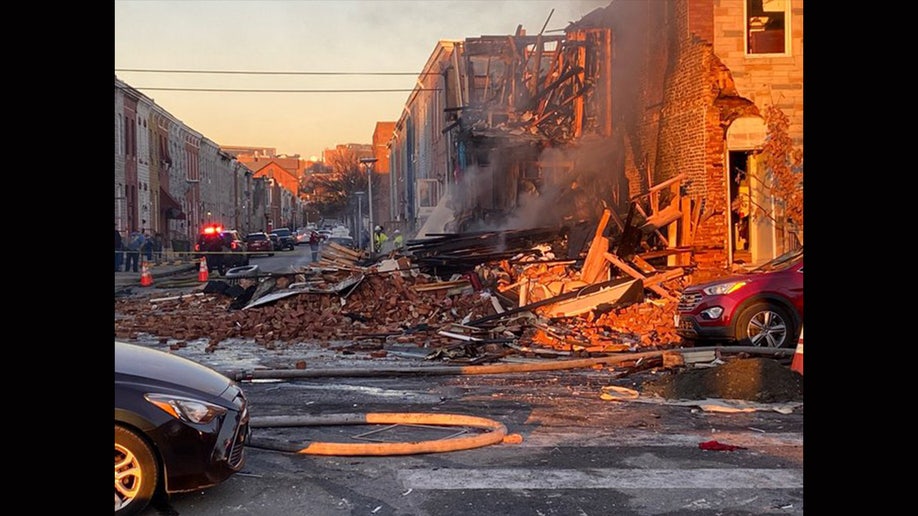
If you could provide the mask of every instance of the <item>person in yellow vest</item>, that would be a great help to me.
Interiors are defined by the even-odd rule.
[[[394,232],[393,245],[395,249],[401,249],[403,246],[403,237],[399,230],[395,228]]]
[[[383,226],[376,226],[374,234],[374,251],[379,253],[386,241],[388,241],[388,237],[385,232]]]

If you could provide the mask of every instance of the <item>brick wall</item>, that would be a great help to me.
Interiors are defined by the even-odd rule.
[[[640,86],[632,92],[632,98],[622,99],[620,88],[618,108],[631,102],[635,111],[619,114],[619,129],[625,132],[625,171],[630,197],[647,191],[648,187],[684,173],[685,192],[692,203],[703,203],[705,213],[712,214],[697,228],[694,243],[696,253],[693,259],[700,271],[722,271],[726,269],[728,233],[726,201],[724,132],[719,109],[713,104],[717,90],[713,86],[719,74],[711,40],[714,32],[714,3],[707,0],[678,0],[673,2],[643,3],[642,17],[622,9],[621,18],[629,21],[617,25],[615,59],[640,76]],[[626,79],[619,77],[618,86],[627,85]]]

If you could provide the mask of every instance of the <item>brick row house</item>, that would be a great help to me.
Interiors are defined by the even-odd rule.
[[[724,271],[739,263],[758,264],[803,243],[802,214],[793,219],[785,199],[775,196],[775,173],[767,165],[769,143],[785,137],[797,159],[788,168],[802,199],[803,101],[803,0],[682,0],[640,2],[616,0],[568,25],[562,33],[528,35],[520,26],[516,34],[438,42],[406,103],[389,142],[391,210],[418,233],[551,224],[564,221],[595,220],[606,205],[621,225],[640,220],[658,243],[673,250],[671,264],[696,263],[699,270]],[[780,112],[781,128],[769,133],[768,110]]]
[[[206,224],[218,224],[238,230],[242,234],[265,229],[276,220],[291,225],[302,219],[303,205],[299,198],[297,178],[271,160],[254,170],[202,134],[189,127],[156,104],[153,100],[115,77],[114,214],[115,227],[126,234],[132,231],[145,231],[151,235],[160,234],[166,251],[178,254],[189,251],[201,227]]]
[[[279,155],[274,147],[223,146],[222,149],[248,168],[256,179],[262,179],[267,193],[267,200],[260,228],[269,230],[279,227],[294,229],[307,223],[306,208],[307,199],[300,194],[300,181],[313,162],[302,158],[298,155]]]

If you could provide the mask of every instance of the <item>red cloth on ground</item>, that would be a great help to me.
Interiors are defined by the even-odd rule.
[[[726,451],[730,451],[746,449],[747,448],[739,446],[724,444],[714,440],[699,443],[699,447],[703,450]]]

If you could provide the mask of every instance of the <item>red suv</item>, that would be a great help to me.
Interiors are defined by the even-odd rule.
[[[801,247],[776,258],[745,274],[737,275],[685,288],[679,300],[676,324],[676,332],[688,341],[728,341],[744,346],[769,347],[773,348],[790,347],[795,345],[803,323],[803,248]]]

